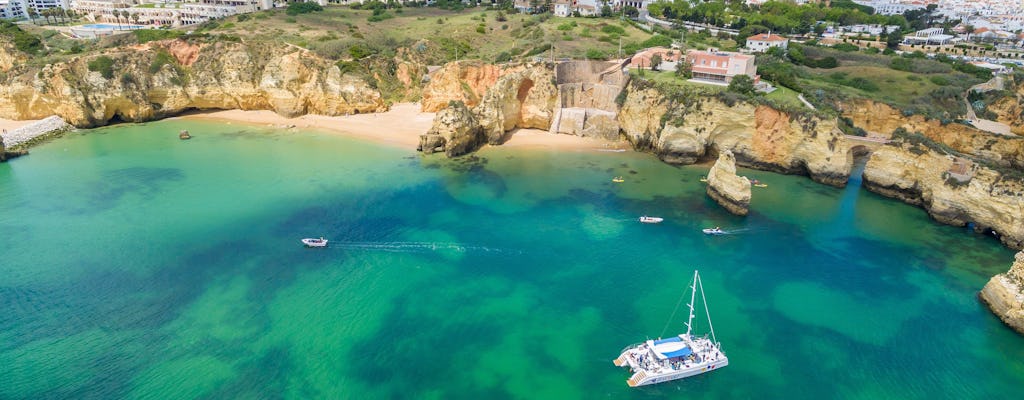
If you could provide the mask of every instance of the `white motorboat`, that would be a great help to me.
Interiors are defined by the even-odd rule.
[[[714,227],[716,228],[709,228],[703,229],[703,233],[709,235],[722,235],[727,233],[718,227]]]
[[[707,304],[698,272],[696,270],[691,287],[692,291],[686,333],[664,339],[650,340],[626,347],[614,362],[615,366],[628,367],[633,374],[627,380],[627,384],[631,387],[650,385],[689,377],[722,368],[728,365],[728,360],[715,336],[710,317],[708,312],[708,327],[711,335],[696,336],[692,333],[693,326],[695,295],[699,286],[705,311],[707,312]]]
[[[300,240],[306,247],[326,247],[328,244],[328,240],[322,237],[318,238],[306,238]]]
[[[642,216],[639,218],[639,222],[643,223],[654,224],[660,223],[665,219],[658,217]]]

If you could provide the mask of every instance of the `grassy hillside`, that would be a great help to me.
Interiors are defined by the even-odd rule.
[[[431,62],[439,64],[456,58],[475,58],[491,62],[540,56],[561,58],[600,58],[617,56],[620,42],[625,50],[639,49],[652,35],[618,19],[570,18],[506,13],[482,8],[472,8],[457,12],[431,8],[411,8],[391,9],[375,17],[373,10],[358,10],[345,6],[331,6],[319,12],[291,16],[282,11],[265,11],[240,18],[234,17],[201,25],[197,31],[234,35],[250,40],[278,40],[312,50],[330,59],[358,59],[371,54],[389,53],[400,47],[412,45],[423,38],[439,45],[430,55]]]

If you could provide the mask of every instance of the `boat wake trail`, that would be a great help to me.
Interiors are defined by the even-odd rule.
[[[722,235],[729,235],[738,234],[753,233],[765,230],[763,229],[747,228],[739,228],[741,229],[723,230]]]
[[[391,252],[402,253],[422,253],[438,251],[477,252],[508,254],[521,254],[522,251],[482,246],[468,245],[460,243],[442,242],[406,242],[331,242],[332,247],[358,250]]]

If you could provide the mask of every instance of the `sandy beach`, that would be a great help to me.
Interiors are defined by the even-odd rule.
[[[328,131],[406,148],[415,148],[419,142],[419,136],[430,129],[435,113],[425,113],[420,111],[420,105],[416,103],[397,103],[388,112],[342,116],[307,115],[294,118],[287,118],[267,110],[254,111],[228,110],[205,112],[176,117],[188,120],[211,120],[282,127],[310,128]],[[585,150],[612,150],[629,148],[623,143],[616,143],[568,135],[555,135],[538,129],[522,129],[513,133],[511,137],[503,146],[520,147],[544,147]]]
[[[11,131],[20,127],[39,121],[37,120],[11,120],[0,118],[0,129],[7,131]]]

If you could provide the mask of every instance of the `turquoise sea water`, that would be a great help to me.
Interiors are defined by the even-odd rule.
[[[319,132],[295,133],[224,124],[165,121],[100,129],[55,140],[0,168],[0,399],[216,398],[637,399],[661,398],[862,399],[1013,398],[1024,385],[1024,338],[1008,330],[978,302],[975,295],[991,275],[1008,269],[1013,255],[994,240],[930,221],[924,211],[859,190],[826,188],[805,178],[744,171],[770,185],[756,190],[749,218],[732,217],[705,197],[699,180],[707,167],[670,167],[645,154],[487,148],[473,158],[451,161]],[[626,387],[627,372],[610,363],[627,344],[684,330],[681,311],[664,334],[665,323],[696,268],[700,268],[718,338],[730,358],[730,367],[692,379],[638,389]],[[303,249],[298,238],[323,235],[332,241],[328,249]],[[699,230],[712,225],[738,232],[720,237],[706,237]],[[634,218],[646,214],[667,218],[661,225],[638,224]],[[180,142],[176,132],[188,128],[196,138]]]

